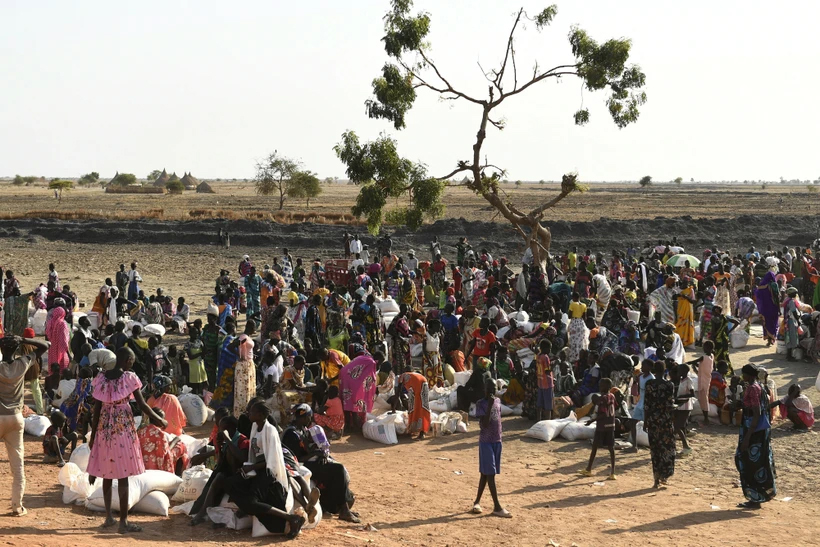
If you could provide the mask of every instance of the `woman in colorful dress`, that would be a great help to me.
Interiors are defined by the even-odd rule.
[[[210,404],[211,408],[216,409],[222,407],[233,409],[234,401],[234,380],[235,366],[239,357],[237,350],[238,343],[234,343],[237,339],[235,336],[235,327],[232,322],[228,322],[225,326],[226,335],[221,344],[221,350],[219,354],[217,376],[217,386]]]
[[[770,269],[765,275],[755,290],[755,298],[759,314],[763,317],[764,321],[763,326],[763,333],[768,347],[774,344],[778,333],[778,324],[780,313],[780,306],[779,287],[776,282],[774,270]]]
[[[106,520],[102,527],[112,527],[116,522],[113,517],[111,507],[112,481],[117,478],[120,506],[119,533],[139,532],[142,528],[127,521],[129,490],[128,477],[142,474],[145,470],[133,415],[129,402],[132,396],[148,419],[163,427],[167,425],[164,419],[156,415],[143,399],[140,380],[131,370],[135,360],[134,352],[124,347],[119,349],[113,367],[102,372],[93,379],[92,386],[95,402],[91,424],[90,453],[87,469],[91,485],[99,478],[103,478],[103,496],[106,512]]]
[[[392,337],[392,351],[393,371],[398,376],[403,373],[406,367],[410,366],[411,361],[409,340],[411,335],[407,318],[408,310],[406,304],[401,304],[399,313],[394,318],[389,328],[389,331]]]
[[[695,292],[688,278],[683,278],[681,282],[682,288],[680,293],[678,293],[676,315],[675,331],[679,336],[684,347],[687,347],[695,343],[694,324],[694,314]]]
[[[735,458],[735,464],[740,476],[741,489],[747,501],[737,506],[746,509],[759,509],[762,503],[772,500],[776,495],[776,473],[771,442],[771,425],[768,414],[770,404],[765,391],[758,381],[759,369],[750,363],[742,367],[742,379],[746,383],[742,403],[743,415]]]
[[[787,352],[787,361],[797,361],[793,356],[793,350],[799,347],[798,328],[800,321],[799,302],[797,301],[798,291],[795,287],[791,287],[786,292],[787,296],[783,303],[784,329],[784,340]]]
[[[164,430],[173,435],[181,435],[184,433],[183,429],[187,424],[187,419],[185,414],[177,397],[171,393],[175,387],[173,381],[169,376],[161,375],[155,375],[153,378],[153,385],[155,389],[155,395],[148,399],[147,404],[153,409],[158,409],[163,412],[162,416],[166,421],[167,424]]]
[[[244,286],[246,290],[247,299],[246,318],[249,319],[256,316],[258,317],[261,312],[261,301],[262,279],[257,273],[255,267],[251,267],[249,273],[245,278],[244,282]]]
[[[716,294],[715,295],[715,305],[719,306],[724,310],[730,311],[731,309],[730,284],[732,279],[732,275],[725,271],[724,265],[720,264],[718,267],[718,271],[713,274],[715,281]]]
[[[430,427],[431,421],[431,413],[429,403],[429,385],[426,378],[422,375],[418,373],[411,372],[408,370],[398,377],[397,394],[406,393],[408,397],[407,409],[409,417],[408,432],[412,435],[419,432],[418,439],[424,439]]]
[[[60,409],[66,417],[66,423],[71,431],[75,431],[79,425],[80,419],[84,414],[90,414],[93,400],[92,396],[92,384],[91,367],[87,367],[80,368],[79,376],[73,392],[60,404]]]
[[[7,336],[14,335],[21,336],[28,323],[28,305],[30,300],[30,296],[21,294],[19,283],[12,270],[7,270],[3,286],[3,296],[5,301],[2,307],[4,312],[4,316],[0,322],[0,333],[4,333]],[[43,307],[38,309],[45,309],[44,300],[43,298]]]
[[[673,417],[675,388],[671,382],[663,378],[665,370],[665,365],[662,361],[654,362],[654,378],[645,382],[644,425],[645,429],[648,434],[654,478],[653,488],[659,488],[667,483],[668,479],[674,474],[676,451],[674,423]]]
[[[238,418],[245,410],[248,404],[256,395],[256,367],[253,360],[255,325],[251,320],[246,325],[244,333],[235,341],[238,357],[234,370],[233,416]]]
[[[701,346],[704,338],[708,332],[712,317],[713,312],[714,300],[716,292],[714,285],[714,281],[712,277],[708,277],[703,280],[705,287],[703,291],[701,316],[700,323],[700,336],[696,342],[696,346]]]
[[[380,346],[383,340],[382,329],[382,316],[381,309],[375,304],[375,295],[369,294],[366,301],[369,309],[364,321],[365,322],[366,338],[367,347],[373,352],[377,346]]]
[[[444,376],[440,353],[441,337],[440,338],[441,322],[435,319],[431,319],[427,325],[427,331],[422,342],[423,346],[422,356],[423,360],[423,371],[428,381],[429,387],[443,386],[444,382]]]
[[[366,414],[372,412],[373,404],[376,396],[377,386],[378,361],[366,351],[361,344],[353,344],[350,352],[353,357],[340,371],[340,389],[342,405],[348,424],[354,426],[355,430],[359,430],[365,422]],[[380,353],[378,357],[383,357]]]
[[[182,472],[187,468],[189,460],[186,447],[178,436],[169,441],[159,421],[145,418],[137,432],[145,470],[161,470],[181,476]],[[153,408],[154,414],[160,418],[164,418],[164,412],[158,408]]]
[[[715,362],[724,361],[729,365],[729,374],[733,374],[729,352],[729,338],[730,324],[736,326],[740,323],[735,319],[723,314],[723,309],[716,305],[713,309],[713,315],[710,323],[711,329],[709,338],[714,344]]]
[[[50,345],[48,353],[48,362],[49,366],[55,363],[59,364],[61,372],[67,369],[69,365],[69,345],[70,327],[65,320],[66,312],[63,307],[55,307],[51,312],[49,319],[47,320],[45,332]]]
[[[207,376],[208,389],[213,391],[217,383],[217,374],[219,341],[220,329],[218,323],[218,313],[212,313],[209,311],[207,317],[207,323],[201,332],[200,339],[202,343],[201,356]]]
[[[575,363],[578,359],[580,351],[588,348],[588,342],[589,331],[585,323],[587,307],[584,303],[580,302],[580,293],[576,291],[572,293],[572,301],[569,306],[569,312],[570,322],[568,331],[569,335],[569,359],[571,363]]]

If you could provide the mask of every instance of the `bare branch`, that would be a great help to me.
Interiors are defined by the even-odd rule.
[[[451,93],[476,104],[484,104],[484,101],[481,101],[454,89],[447,79],[445,79],[437,67],[427,56],[421,48],[418,52],[424,60],[434,71],[440,80],[447,86],[446,89],[441,90],[427,84],[427,87],[442,94],[447,93]],[[413,72],[414,76],[418,78],[417,74]]]
[[[508,38],[507,44],[503,61],[500,69],[496,75],[494,83],[499,91],[500,95],[503,95],[503,78],[505,73],[508,60],[511,54],[514,56],[513,45],[514,34],[524,12],[523,8],[521,8],[516,17]]]
[[[472,165],[468,164],[465,162],[459,162],[458,166],[455,170],[448,174],[442,177],[437,177],[437,180],[445,180],[449,179],[453,176],[461,172],[472,171]]]
[[[498,129],[501,130],[505,129],[504,128],[504,124],[502,120],[498,122],[488,118],[488,122]]]
[[[561,193],[551,200],[532,210],[527,216],[534,219],[542,216],[544,211],[553,207],[569,195],[572,192],[562,190]]]
[[[528,82],[519,88],[507,93],[502,93],[493,105],[493,107],[501,103],[504,99],[522,92],[531,86],[550,77],[559,77],[565,75],[570,75],[577,76],[580,74],[576,71],[555,71],[557,70],[568,67],[576,68],[576,65],[563,65],[560,67],[556,67],[546,72],[536,76]]]

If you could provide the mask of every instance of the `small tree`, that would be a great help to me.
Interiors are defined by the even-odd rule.
[[[419,92],[431,93],[446,101],[469,103],[477,115],[474,142],[457,157],[453,171],[441,177],[429,177],[424,166],[399,157],[393,148],[384,157],[376,156],[375,165],[362,165],[355,156],[340,153],[353,133],[346,133],[336,152],[346,165],[349,178],[362,186],[353,215],[367,217],[370,231],[378,229],[387,195],[408,198],[412,208],[407,216],[412,223],[420,223],[422,214],[432,215],[444,209],[440,201],[445,183],[461,173],[468,174],[464,186],[483,199],[513,226],[539,262],[545,258],[551,243],[550,229],[542,223],[545,213],[573,192],[585,190],[574,173],[563,176],[560,193],[541,203],[530,203],[522,210],[509,200],[500,184],[505,175],[504,169],[488,163],[482,148],[492,129],[501,131],[507,124],[496,115],[501,106],[521,99],[524,93],[544,82],[578,78],[589,92],[608,89],[607,109],[617,127],[622,128],[636,121],[647,96],[641,89],[645,83],[645,76],[638,66],[628,66],[631,43],[628,39],[612,39],[600,44],[579,27],[571,27],[568,37],[571,54],[550,69],[536,62],[525,70],[517,58],[516,33],[530,26],[540,31],[549,27],[558,12],[554,5],[529,15],[522,7],[514,16],[510,31],[504,33],[504,45],[497,68],[482,71],[486,81],[478,94],[457,84],[435,60],[429,38],[432,18],[428,12],[411,13],[412,0],[391,0],[389,10],[384,18],[385,34],[381,41],[388,58],[379,76],[372,81],[373,97],[365,103],[368,117],[388,120],[397,131],[402,129]],[[582,107],[572,116],[576,125],[585,125],[590,119],[590,111]],[[378,141],[358,146],[374,148],[391,140],[383,135]],[[432,201],[419,205],[419,196],[434,197]],[[462,63],[472,65],[475,59],[468,54]],[[361,176],[369,170],[382,178]],[[462,42],[459,51],[470,51]],[[485,42],[488,38],[482,35],[474,37]]]
[[[99,183],[99,173],[95,172],[91,172],[82,176],[77,182],[82,186],[89,186],[94,185]]]
[[[310,208],[310,200],[319,196],[323,190],[319,179],[316,174],[309,171],[296,171],[287,184],[287,196],[294,198],[301,198],[306,199],[306,207]]]
[[[69,180],[63,180],[55,179],[50,182],[48,188],[54,190],[58,190],[58,203],[61,203],[63,191],[70,191],[73,187],[73,182]]]
[[[678,177],[674,179],[674,183],[678,185],[681,185],[683,181],[683,179],[682,177]]]
[[[26,176],[24,177],[16,174],[12,182],[13,185],[21,186],[22,185],[30,185],[35,182],[37,178],[33,176]]]
[[[162,172],[161,170],[156,170],[151,171],[146,178],[146,180],[153,181],[157,179],[161,176]]]
[[[137,183],[137,179],[135,175],[128,173],[117,173],[115,177],[112,179],[111,184],[114,186],[125,186],[132,185]]]
[[[819,188],[811,184],[808,184],[806,187],[808,192],[811,193],[817,193]]]
[[[517,180],[516,180],[514,184],[517,188],[521,186],[522,182],[523,181]]]
[[[640,186],[645,189],[646,188],[652,185],[652,177],[647,175],[648,176],[643,176],[639,181]]]
[[[279,210],[282,210],[288,193],[288,182],[299,169],[300,163],[296,160],[279,155],[278,151],[274,151],[265,159],[257,163],[255,181],[256,193],[259,195],[278,195],[279,201]]]
[[[173,178],[166,183],[166,188],[170,194],[175,194],[177,195],[182,194],[185,189],[184,185],[178,177],[174,180]]]

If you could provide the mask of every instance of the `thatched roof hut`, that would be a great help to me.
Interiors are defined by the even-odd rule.
[[[162,172],[153,184],[154,186],[159,187],[165,188],[167,183],[170,179],[170,177],[164,168]]]
[[[196,187],[196,192],[199,193],[216,193],[210,185],[206,182],[203,182]]]
[[[186,190],[194,190],[200,185],[200,181],[195,177],[194,177],[189,173],[185,173],[181,180]]]
[[[115,174],[115,175],[109,182],[106,186],[108,186],[113,185],[116,180],[117,179],[119,174],[118,171]]]

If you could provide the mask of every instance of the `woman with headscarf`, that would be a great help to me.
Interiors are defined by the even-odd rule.
[[[359,516],[351,510],[356,498],[349,488],[350,478],[345,466],[334,460],[329,452],[329,445],[320,426],[312,426],[313,412],[308,404],[295,405],[292,411],[293,421],[282,436],[282,445],[288,449],[298,461],[312,472],[312,479],[321,491],[320,503],[324,512],[338,515],[340,520],[356,523],[360,522]]]
[[[396,392],[399,397],[406,395],[408,418],[408,433],[412,435],[418,433],[418,439],[424,439],[431,425],[431,413],[429,403],[429,385],[425,376],[411,371],[408,366],[405,371],[397,377],[397,383]]]
[[[787,361],[797,361],[793,356],[793,350],[799,347],[798,327],[800,323],[799,304],[797,299],[798,295],[798,290],[791,286],[786,292],[787,296],[783,303],[784,325],[784,340],[787,352]]]
[[[780,312],[780,305],[779,288],[775,277],[776,267],[772,267],[762,279],[755,290],[756,302],[759,314],[764,318],[763,328],[764,336],[767,342],[767,347],[775,343],[778,331],[778,324]]]
[[[70,328],[65,319],[66,312],[63,307],[59,306],[52,310],[46,324],[45,332],[47,340],[51,343],[48,353],[48,360],[49,366],[55,363],[59,364],[61,372],[68,368],[69,364],[69,344]]]
[[[729,374],[733,374],[729,352],[729,338],[730,324],[736,326],[740,323],[735,319],[723,314],[723,310],[718,306],[713,306],[713,314],[710,323],[711,328],[709,338],[714,344],[715,362],[724,361],[729,365]]]
[[[663,361],[654,362],[654,377],[645,383],[644,406],[644,427],[648,435],[654,479],[653,488],[658,488],[662,485],[666,485],[668,480],[674,473],[676,450],[675,432],[673,414],[674,409],[675,389],[674,385],[663,377],[665,372],[665,365]]]
[[[163,375],[156,375],[153,377],[154,395],[146,402],[152,409],[156,408],[162,410],[164,414],[162,417],[167,421],[167,426],[163,429],[173,435],[180,435],[184,433],[183,429],[187,424],[186,416],[177,397],[171,393],[174,386],[173,381],[170,377]]]
[[[164,316],[161,304],[155,300],[148,305],[145,310],[145,319],[147,324],[153,324],[164,325]]]
[[[377,382],[378,362],[359,344],[352,344],[350,354],[353,358],[340,371],[340,391],[343,409],[349,424],[355,423],[357,431],[364,424],[366,417],[372,410],[377,388]]]
[[[160,421],[151,419],[145,416],[137,432],[143,459],[145,470],[158,470],[163,471],[181,476],[183,470],[187,468],[189,460],[185,445],[176,434],[170,441],[162,429]],[[155,415],[161,419],[166,417],[161,408],[152,408]]]
[[[735,464],[740,476],[741,488],[747,501],[738,505],[738,507],[748,509],[759,509],[762,503],[770,501],[776,496],[776,473],[771,445],[771,425],[768,414],[769,401],[765,391],[758,381],[758,368],[751,364],[747,364],[742,369],[742,378],[746,384],[741,405],[743,414],[735,457]]]
[[[257,273],[255,267],[251,267],[248,274],[244,278],[244,286],[246,290],[247,298],[246,318],[249,319],[255,316],[259,316],[261,312],[261,299],[262,279]]]

